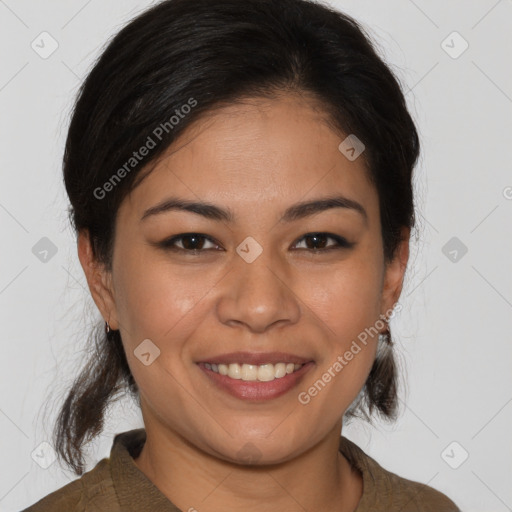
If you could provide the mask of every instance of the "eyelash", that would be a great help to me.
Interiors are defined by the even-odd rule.
[[[193,255],[206,251],[217,250],[215,249],[185,249],[174,245],[177,241],[187,237],[192,237],[207,240],[217,245],[218,245],[215,240],[208,236],[200,233],[183,233],[174,236],[157,244],[160,247],[166,250],[177,252],[184,252]],[[355,244],[348,241],[344,238],[334,234],[325,232],[311,232],[302,236],[298,241],[299,242],[309,237],[323,237],[330,238],[336,242],[336,245],[321,249],[296,249],[299,250],[306,250],[313,254],[324,253],[336,250],[352,248]]]

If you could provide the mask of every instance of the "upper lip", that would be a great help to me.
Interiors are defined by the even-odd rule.
[[[242,352],[238,351],[209,357],[196,362],[199,363],[227,364],[235,363],[256,365],[260,365],[268,363],[273,364],[282,362],[298,364],[304,364],[313,360],[288,353],[280,352]]]

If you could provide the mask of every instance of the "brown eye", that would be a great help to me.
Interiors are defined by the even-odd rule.
[[[200,252],[217,248],[218,246],[211,238],[205,235],[197,233],[185,233],[183,234],[177,235],[160,243],[159,246],[170,250],[193,252],[196,251]],[[213,247],[204,246],[210,243]]]
[[[320,232],[318,233],[309,233],[303,236],[300,241],[304,240],[306,245],[304,249],[316,252],[323,252],[335,249],[349,248],[355,245],[342,237],[329,233],[324,233]],[[328,245],[328,240],[334,240],[335,244]]]

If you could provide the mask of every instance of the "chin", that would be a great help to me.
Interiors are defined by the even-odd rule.
[[[246,435],[238,437],[230,437],[218,447],[214,444],[210,445],[213,449],[216,456],[230,462],[242,465],[259,465],[276,464],[284,462],[294,457],[304,444],[303,440],[298,440],[294,441],[286,432],[281,435]]]

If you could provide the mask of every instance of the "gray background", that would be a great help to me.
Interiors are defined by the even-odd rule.
[[[401,302],[404,308],[392,322],[406,387],[401,390],[402,415],[394,425],[353,423],[344,432],[386,468],[444,491],[466,511],[512,511],[511,371],[512,290],[511,259],[512,177],[510,159],[512,127],[512,1],[342,0],[330,3],[364,23],[404,85],[411,111],[417,122],[424,147],[415,182],[419,225]],[[67,203],[61,179],[61,161],[70,107],[81,81],[108,38],[151,2],[139,0],[52,0],[0,0],[0,29],[2,64],[0,71],[0,131],[0,220],[2,240],[0,276],[0,318],[2,329],[0,423],[1,462],[0,511],[18,511],[76,477],[51,461],[50,431],[57,407],[81,362],[80,351],[91,322],[100,318],[89,295],[66,214]],[[90,446],[88,469],[108,453],[114,433],[141,426],[140,413],[127,400],[111,409],[104,434]],[[51,50],[55,40],[59,47],[49,56],[43,54]]]

